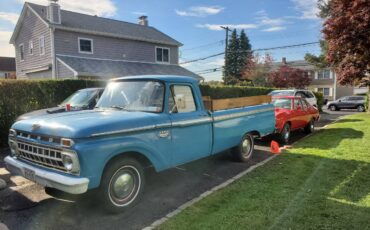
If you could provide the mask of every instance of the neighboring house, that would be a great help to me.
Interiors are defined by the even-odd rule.
[[[137,24],[61,10],[57,0],[49,0],[49,6],[38,5],[26,2],[9,43],[15,45],[17,74],[18,79],[50,78],[55,79],[92,77],[109,79],[110,78],[133,75],[163,74],[192,76],[201,80],[200,76],[179,66],[179,48],[182,44],[167,35],[148,25],[148,20],[146,16],[142,16]]]
[[[358,92],[358,88],[350,86],[342,86],[337,83],[337,79],[336,74],[333,70],[329,68],[323,69],[318,69],[314,66],[304,60],[292,61],[286,61],[286,58],[282,58],[282,62],[275,62],[273,65],[273,70],[275,70],[282,65],[286,65],[290,67],[295,68],[301,69],[307,72],[312,79],[311,84],[307,88],[313,91],[319,92],[323,93],[325,99],[329,101],[337,99],[344,96],[354,95]]]
[[[0,79],[15,79],[16,77],[16,69],[15,58],[7,57],[0,57]]]

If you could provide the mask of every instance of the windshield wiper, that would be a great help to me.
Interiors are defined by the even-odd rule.
[[[109,107],[112,108],[121,110],[125,110],[126,108],[125,107],[127,106],[123,106],[113,105]]]

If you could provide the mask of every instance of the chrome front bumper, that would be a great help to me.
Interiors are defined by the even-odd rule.
[[[89,180],[88,178],[76,178],[59,174],[59,173],[47,171],[22,162],[9,156],[6,156],[5,161],[7,170],[15,174],[22,176],[26,178],[25,174],[25,170],[30,170],[34,172],[34,178],[33,182],[34,182],[43,186],[53,188],[72,194],[81,194],[86,192],[88,188]]]

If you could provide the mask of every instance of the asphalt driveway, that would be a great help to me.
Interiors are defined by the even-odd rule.
[[[196,197],[213,187],[229,179],[253,165],[264,160],[270,156],[269,149],[269,143],[259,141],[254,156],[249,163],[238,163],[231,161],[228,151],[215,156],[203,159],[172,169],[159,173],[155,173],[149,168],[146,173],[147,183],[142,201],[128,212],[120,214],[108,215],[99,210],[97,205],[89,195],[61,197],[68,200],[55,199],[45,193],[43,188],[19,177],[11,177],[4,169],[0,159],[0,178],[7,180],[10,188],[0,191],[0,222],[4,223],[10,229],[123,229],[141,229],[175,209],[187,201]],[[317,125],[321,127],[340,117],[354,112],[331,112],[325,111]],[[295,132],[293,142],[303,137],[303,132]]]

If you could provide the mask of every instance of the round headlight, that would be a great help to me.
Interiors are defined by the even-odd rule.
[[[9,143],[10,151],[12,157],[17,157],[17,145],[14,141],[10,141]]]
[[[67,155],[63,155],[62,161],[65,168],[69,171],[71,171],[73,167],[73,161],[71,157],[72,156]]]

